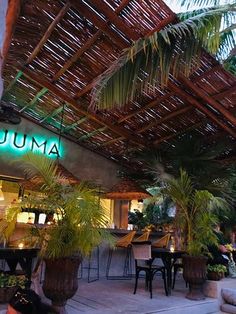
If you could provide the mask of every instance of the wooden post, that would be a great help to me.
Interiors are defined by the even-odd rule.
[[[8,5],[8,1],[6,0],[0,0],[0,100],[2,95],[3,89],[3,83],[2,74],[3,56],[3,49],[5,36],[6,22],[6,14]]]
[[[0,100],[2,95],[3,90],[3,86],[2,71],[6,62],[6,59],[7,55],[10,45],[15,25],[17,19],[20,11],[20,0],[0,0]]]

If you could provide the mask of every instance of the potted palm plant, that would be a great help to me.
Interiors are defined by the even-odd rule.
[[[38,236],[40,247],[40,258],[45,261],[45,279],[43,285],[43,289],[45,296],[52,300],[52,305],[57,309],[59,313],[64,313],[66,301],[74,295],[78,287],[77,272],[83,257],[89,254],[93,248],[100,244],[104,239],[112,241],[111,237],[104,228],[106,224],[107,218],[104,213],[103,209],[99,203],[95,190],[83,183],[75,185],[68,184],[66,180],[58,170],[56,162],[41,155],[33,154],[27,154],[21,158],[21,164],[27,176],[34,178],[40,188],[40,193],[32,195],[17,205],[21,208],[35,208],[39,209],[43,212],[55,213],[58,218],[45,228],[33,228],[33,235]]]
[[[208,246],[217,243],[217,240],[213,228],[217,221],[216,217],[213,213],[213,208],[224,202],[214,196],[206,190],[198,190],[194,189],[191,180],[186,171],[182,170],[180,172],[180,177],[176,179],[169,179],[163,192],[172,199],[176,206],[176,216],[177,224],[180,225],[186,236],[186,250],[188,254],[183,257],[183,263],[184,267],[183,276],[185,281],[189,283],[189,292],[186,297],[190,299],[197,300],[203,299],[202,286],[206,279],[207,275],[207,262]]]

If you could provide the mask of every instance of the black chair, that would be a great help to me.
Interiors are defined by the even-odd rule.
[[[83,277],[84,270],[88,271],[87,272],[87,281],[88,283],[93,282],[99,280],[99,254],[99,246],[97,246],[91,253],[87,259],[83,261],[82,262],[79,270],[79,274],[78,279],[84,278]]]
[[[172,285],[172,289],[174,289],[175,286],[176,276],[179,269],[183,269],[183,264],[181,260],[180,262],[176,262],[173,267],[174,268],[173,281]],[[189,283],[185,282],[187,288],[188,285],[188,284]]]
[[[150,298],[152,298],[152,282],[154,277],[157,272],[161,272],[162,276],[162,278],[164,281],[164,286],[166,295],[167,295],[166,278],[166,271],[164,266],[153,265],[153,260],[151,254],[151,242],[149,241],[145,241],[139,242],[141,241],[137,242],[132,242],[132,248],[135,261],[135,281],[134,294],[136,293],[140,272],[145,272],[145,276],[146,288],[149,290],[150,294]]]

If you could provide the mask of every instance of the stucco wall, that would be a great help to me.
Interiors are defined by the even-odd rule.
[[[61,138],[61,143],[64,148],[64,157],[60,159],[60,163],[78,178],[95,182],[103,187],[107,188],[116,183],[118,179],[116,175],[118,167],[117,164],[78,145],[66,139]],[[58,136],[51,132],[23,118],[22,121],[19,125],[11,125],[0,122],[0,130],[6,130],[4,129],[12,130],[18,133],[31,135],[41,135],[47,138],[52,137],[58,139]],[[21,170],[11,161],[17,158],[17,152],[13,153],[4,148],[4,150],[0,147],[0,175],[4,175],[18,177],[22,177],[23,175]]]

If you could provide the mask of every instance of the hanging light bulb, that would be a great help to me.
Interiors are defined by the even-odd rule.
[[[4,199],[4,195],[2,189],[2,180],[0,180],[0,201],[3,201]]]

